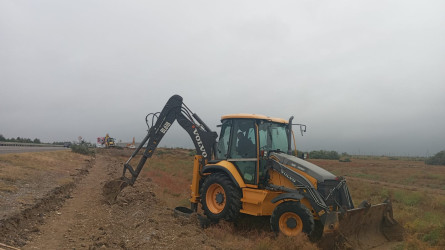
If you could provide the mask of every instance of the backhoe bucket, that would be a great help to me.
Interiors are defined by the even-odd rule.
[[[338,212],[332,214],[325,225],[324,233],[323,237],[319,243],[319,246],[324,249],[369,249],[378,247],[382,247],[392,241],[403,241],[403,227],[396,222],[393,218],[393,211],[390,201],[385,201],[384,203],[365,207],[352,209],[342,214]]]
[[[128,187],[128,183],[120,178],[121,179],[115,179],[107,182],[103,187],[103,194],[104,198],[107,203],[112,204],[114,203],[117,197],[123,188],[124,189],[127,185]]]

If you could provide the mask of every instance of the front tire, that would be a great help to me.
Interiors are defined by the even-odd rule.
[[[314,222],[313,215],[307,207],[303,205],[299,202],[293,201],[288,201],[280,204],[276,207],[272,214],[270,221],[272,230],[276,232],[280,232],[287,236],[295,236],[301,233],[306,233],[304,234],[310,235],[314,229]]]
[[[232,221],[238,218],[239,212],[241,208],[241,191],[234,184],[231,180],[226,174],[222,173],[213,173],[205,179],[201,189],[201,197],[202,209],[204,210],[204,214],[213,222],[217,222],[221,219]]]

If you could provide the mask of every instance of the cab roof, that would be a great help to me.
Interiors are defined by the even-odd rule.
[[[225,115],[221,117],[221,120],[230,119],[256,119],[279,123],[288,124],[288,121],[284,119],[280,118],[274,118],[263,115],[256,114],[252,114],[241,113],[237,114],[233,114]]]

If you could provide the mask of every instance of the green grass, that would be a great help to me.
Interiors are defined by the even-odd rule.
[[[439,243],[440,239],[442,239],[445,234],[445,227],[443,224],[441,227],[435,228],[433,229],[429,232],[424,235],[423,235],[422,239],[423,241],[428,243],[431,245],[436,245]]]
[[[397,190],[395,191],[394,192],[394,199],[399,202],[407,206],[417,206],[421,204],[425,199],[425,196],[422,194],[418,192],[412,192],[404,190]]]
[[[416,183],[416,182],[418,179],[418,177],[413,175],[414,176],[410,176],[403,180],[402,183],[402,184],[406,185],[410,185]]]
[[[383,198],[392,196],[391,195],[391,194],[390,190],[386,189],[387,188],[382,188],[379,193],[379,195]]]

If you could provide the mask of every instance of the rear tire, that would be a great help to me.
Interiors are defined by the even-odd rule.
[[[299,202],[293,201],[288,201],[280,204],[275,208],[270,219],[271,228],[275,232],[280,232],[287,236],[295,236],[303,232],[308,235],[310,235],[314,229],[314,222],[313,215],[307,207],[303,205]]]
[[[205,179],[201,189],[201,197],[202,209],[204,210],[204,214],[208,217],[208,219],[214,222],[218,222],[221,219],[232,221],[238,218],[241,207],[241,191],[234,184],[231,180],[226,174],[222,173],[213,173]]]

